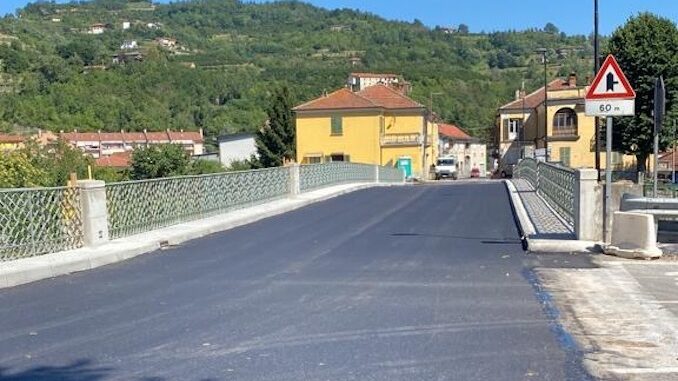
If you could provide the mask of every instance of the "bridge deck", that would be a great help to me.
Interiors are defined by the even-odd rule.
[[[551,313],[545,314],[535,292],[534,279],[521,248],[503,183],[490,182],[433,186],[417,186],[365,190],[122,263],[82,273],[0,291],[0,379],[88,381],[111,380],[395,380],[585,380],[576,354],[557,334]]]

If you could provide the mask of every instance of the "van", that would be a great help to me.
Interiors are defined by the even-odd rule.
[[[442,157],[437,159],[435,167],[435,177],[437,181],[443,178],[451,178],[456,181],[458,175],[457,170],[457,161],[455,157]]]

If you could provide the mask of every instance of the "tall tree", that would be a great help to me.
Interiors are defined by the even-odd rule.
[[[678,30],[672,21],[648,13],[644,13],[630,19],[626,24],[615,31],[609,42],[609,50],[616,58],[637,93],[635,117],[616,118],[614,125],[615,146],[626,153],[635,155],[637,159],[637,169],[644,172],[646,168],[646,161],[653,149],[653,128],[654,84],[657,77],[663,74],[667,90],[667,110],[670,118],[674,118],[678,113],[678,51]],[[663,135],[672,138],[673,133],[667,129]],[[664,148],[670,139],[661,139],[661,144]]]
[[[283,165],[285,160],[294,160],[296,154],[295,133],[296,135],[294,116],[292,110],[292,104],[288,88],[285,85],[274,92],[271,102],[267,110],[267,123],[256,133],[256,146],[259,157],[259,161],[263,167],[273,167]]]
[[[137,180],[176,176],[190,174],[191,162],[188,154],[181,145],[175,144],[164,144],[151,146],[134,150],[132,155],[131,166],[131,173],[133,178]]]

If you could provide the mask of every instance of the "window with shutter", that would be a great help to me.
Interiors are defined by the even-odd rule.
[[[505,119],[503,120],[502,133],[502,139],[503,141],[507,141],[509,138],[509,119]]]
[[[335,136],[339,136],[343,134],[342,116],[332,116],[331,119],[331,135]]]

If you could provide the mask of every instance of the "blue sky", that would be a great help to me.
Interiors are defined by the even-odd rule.
[[[541,28],[548,22],[553,23],[568,34],[589,34],[592,30],[592,16],[593,0],[571,0],[565,1],[551,0],[334,0],[308,0],[309,3],[328,8],[351,8],[365,10],[389,19],[405,20],[410,21],[417,18],[429,26],[441,25],[448,26],[466,23],[473,32],[514,29]],[[621,25],[631,16],[643,11],[649,11],[678,22],[678,0],[599,0],[601,16],[601,33],[609,34],[617,27]],[[0,0],[0,14],[8,13],[26,4],[30,0]]]

